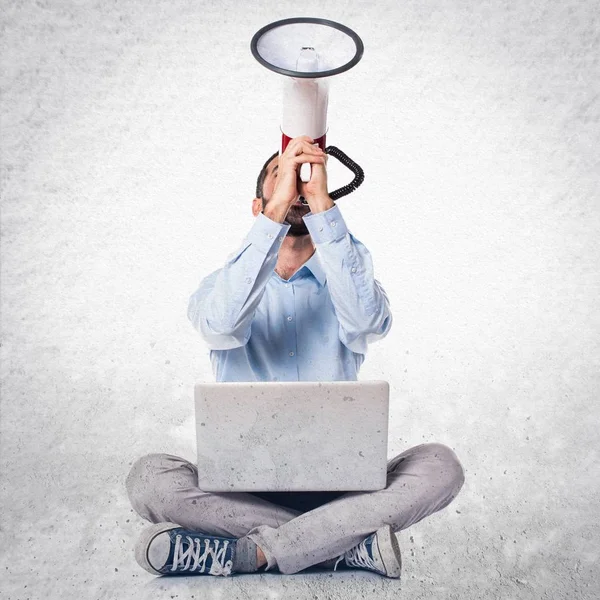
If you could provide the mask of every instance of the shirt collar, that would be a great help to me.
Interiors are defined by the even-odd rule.
[[[305,267],[309,269],[322,287],[324,286],[326,279],[326,275],[316,251],[315,251],[308,260],[304,263],[303,268]]]

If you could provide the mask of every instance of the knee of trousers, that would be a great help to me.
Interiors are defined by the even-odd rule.
[[[155,453],[142,456],[134,462],[126,479],[127,494],[134,509],[139,513],[159,502],[162,502],[180,488],[197,486],[197,471],[195,466],[184,459],[172,455]]]
[[[455,497],[463,486],[465,479],[465,475],[463,467],[454,451],[446,445],[435,442],[423,444],[424,449],[428,451],[432,456],[436,458],[435,479],[436,483],[447,493],[453,497]]]

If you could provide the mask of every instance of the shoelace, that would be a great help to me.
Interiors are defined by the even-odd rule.
[[[170,571],[176,571],[180,565],[186,570],[194,571],[197,570],[201,573],[205,572],[207,559],[212,557],[210,568],[208,573],[212,575],[230,575],[233,563],[232,560],[225,561],[229,541],[224,541],[220,548],[220,540],[213,540],[215,548],[211,548],[211,540],[204,538],[204,550],[202,554],[201,541],[199,538],[192,538],[189,536],[185,536],[187,541],[187,550],[182,542],[182,536],[178,533],[176,540],[173,563]],[[195,561],[190,567],[191,560]]]
[[[381,571],[376,565],[372,557],[366,547],[366,543],[369,538],[368,538],[349,550],[338,558],[334,566],[334,571],[336,571],[338,564],[345,558],[348,566],[370,569],[380,572]]]

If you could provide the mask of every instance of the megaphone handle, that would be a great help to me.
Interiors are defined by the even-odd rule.
[[[301,165],[300,172],[300,178],[302,182],[306,183],[310,181],[311,175],[311,164],[309,163],[304,163]]]

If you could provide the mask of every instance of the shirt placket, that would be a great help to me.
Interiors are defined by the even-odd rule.
[[[290,282],[286,282],[285,285],[287,291],[285,305],[286,334],[285,336],[287,349],[289,370],[295,372],[297,378],[299,375],[298,371],[297,352],[297,333],[296,326],[295,293],[294,285]]]

